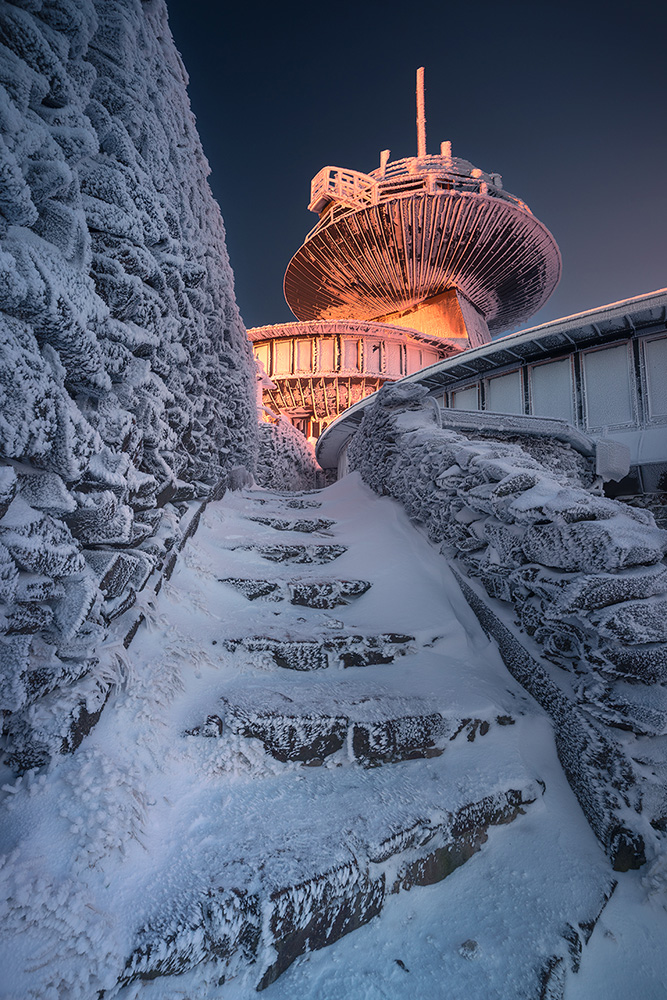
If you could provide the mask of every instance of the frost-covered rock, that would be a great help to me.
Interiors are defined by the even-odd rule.
[[[270,489],[283,489],[296,490],[309,489],[318,486],[323,473],[316,461],[313,447],[295,427],[282,414],[274,423],[264,422],[259,424],[260,446],[257,468],[257,480],[260,486]]]
[[[365,411],[363,423],[348,448],[348,459],[374,491],[397,498],[453,562],[479,615],[486,614],[479,591],[493,601],[505,602],[529,652],[524,653],[502,623],[508,612],[489,613],[490,630],[505,643],[507,665],[552,715],[560,734],[572,733],[573,742],[560,738],[559,756],[592,825],[620,866],[639,864],[644,856],[642,822],[639,818],[626,829],[628,806],[642,812],[642,796],[650,801],[652,782],[667,782],[667,756],[658,750],[652,779],[635,762],[646,750],[637,748],[630,757],[617,733],[630,731],[638,742],[663,734],[667,728],[667,701],[663,684],[667,679],[667,572],[664,562],[667,532],[657,528],[650,512],[599,495],[591,461],[560,441],[495,432],[491,423],[482,432],[441,428],[435,410],[413,386],[387,385],[380,391],[376,404]],[[543,679],[535,676],[538,656]],[[522,657],[534,666],[523,669]],[[595,744],[605,749],[590,753]]]
[[[72,642],[84,628],[90,671],[97,671],[93,637],[122,601],[132,603],[137,573],[120,594],[121,571],[92,594],[81,547],[136,547],[154,540],[153,553],[165,557],[162,520],[144,517],[180,482],[192,485],[192,496],[202,496],[235,469],[254,470],[257,447],[254,362],[235,302],[222,219],[206,182],[208,170],[186,94],[187,76],[170,35],[164,0],[51,0],[31,3],[0,2],[0,493],[0,590],[10,635],[34,635],[2,659],[4,669],[34,674],[38,641],[51,642],[53,629]],[[26,695],[12,702],[14,712],[22,711],[63,672],[52,656],[49,682],[31,685],[5,677],[5,688]],[[41,578],[33,596],[14,605],[16,573]],[[103,599],[117,602],[102,615]],[[12,730],[30,732],[28,723]]]

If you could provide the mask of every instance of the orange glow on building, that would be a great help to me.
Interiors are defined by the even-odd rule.
[[[275,388],[264,390],[264,404],[287,414],[309,436],[317,436],[338,413],[379,386],[464,349],[490,342],[491,335],[524,321],[544,304],[560,279],[561,257],[553,236],[521,200],[504,191],[499,174],[486,173],[451,154],[451,142],[442,143],[439,156],[426,154],[423,69],[417,73],[417,156],[390,162],[388,149],[381,152],[379,168],[367,174],[328,165],[313,178],[309,208],[320,218],[288,265],[284,281],[286,301],[300,322],[252,329],[249,334]]]

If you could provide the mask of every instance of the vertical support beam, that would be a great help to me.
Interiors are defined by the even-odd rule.
[[[426,156],[426,136],[425,113],[424,90],[424,67],[417,68],[416,85],[417,123],[417,154],[418,158],[422,158]]]
[[[386,166],[389,159],[390,153],[390,149],[386,149],[380,152],[380,176],[384,179],[386,172]]]

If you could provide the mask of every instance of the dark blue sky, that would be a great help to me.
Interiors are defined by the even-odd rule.
[[[190,75],[190,97],[212,173],[209,181],[222,210],[239,305],[247,326],[282,322],[292,318],[281,291],[285,268],[317,217],[307,211],[311,178],[322,166],[333,165],[366,171],[377,167],[380,149],[391,147],[393,160],[416,152],[414,98],[416,67],[426,66],[427,151],[437,154],[441,140],[451,139],[454,152],[485,170],[502,173],[505,188],[523,199],[554,234],[563,255],[563,277],[548,304],[526,326],[667,286],[667,62],[663,48],[667,32],[667,4],[662,0],[640,3],[554,2],[394,3],[251,3],[245,6],[202,0],[168,0],[171,28]]]

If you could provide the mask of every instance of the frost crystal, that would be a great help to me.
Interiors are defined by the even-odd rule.
[[[0,638],[7,704],[11,760],[19,767],[30,766],[61,746],[72,721],[86,708],[64,663],[74,658],[94,675],[99,626],[130,606],[147,575],[138,568],[167,551],[162,542],[168,505],[189,482],[192,496],[203,496],[234,468],[254,469],[257,446],[254,362],[235,301],[222,221],[205,179],[209,171],[188,103],[185,72],[170,36],[165,2],[133,0],[57,0],[29,3],[16,1],[0,9],[0,469],[0,593],[9,636],[29,637],[20,643]],[[67,685],[65,716],[45,730],[28,708],[46,691]],[[111,552],[120,545],[124,556],[111,580]],[[14,607],[17,588],[31,603]],[[108,573],[96,569],[103,553],[107,553]],[[39,684],[34,678],[39,643]]]

